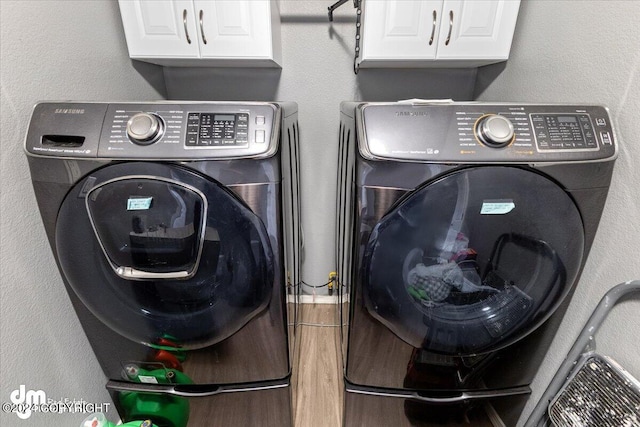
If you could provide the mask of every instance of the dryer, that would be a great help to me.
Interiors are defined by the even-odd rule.
[[[338,277],[344,291],[339,294],[345,387],[344,426],[475,425],[515,425],[530,392],[529,387],[568,305],[586,261],[603,210],[617,152],[611,120],[606,109],[598,106],[470,103],[434,103],[416,101],[404,103],[342,103],[341,111],[337,246]]]
[[[163,102],[145,103],[100,103],[46,102],[35,105],[25,144],[34,190],[47,235],[68,294],[108,382],[107,386],[123,421],[149,418],[160,426],[204,425],[292,425],[291,365],[296,351],[294,344],[300,245],[297,106],[293,103]]]

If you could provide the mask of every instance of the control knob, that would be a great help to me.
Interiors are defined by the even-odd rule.
[[[498,148],[504,147],[511,143],[515,135],[515,133],[513,125],[509,119],[503,116],[495,114],[491,114],[481,118],[475,127],[476,135],[481,142],[489,147]]]
[[[151,113],[137,113],[131,117],[127,123],[126,128],[127,134],[133,143],[140,145],[150,145],[160,139],[164,131],[164,125],[162,120],[158,115]]]

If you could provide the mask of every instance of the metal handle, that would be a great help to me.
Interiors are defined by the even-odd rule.
[[[412,396],[408,398],[414,401],[437,404],[459,403],[477,400],[483,400],[495,398],[506,397],[531,394],[531,390],[529,386],[520,386],[499,390],[487,390],[453,393],[449,396],[445,395],[441,396],[436,393],[432,395],[428,392],[412,392]]]
[[[121,277],[127,279],[184,279],[189,278],[192,274],[187,271],[183,271],[160,273],[155,273],[138,270],[134,268],[130,267],[116,267],[116,274]]]
[[[369,388],[345,382],[347,393],[400,398],[426,403],[437,404],[447,404],[467,402],[471,401],[531,394],[531,389],[527,386],[520,386],[503,389],[491,390],[483,390],[463,392],[450,392],[428,391],[418,392],[406,390],[402,390],[381,388]]]
[[[204,33],[203,20],[203,10],[200,10],[199,13],[199,19],[200,29],[202,40],[204,44],[207,44],[207,41]]]
[[[452,10],[450,10],[449,15],[449,29],[447,37],[445,42],[445,46],[448,46],[450,42],[452,32],[454,15]]]
[[[437,11],[435,10],[434,9],[432,17],[433,16],[432,30],[429,42],[430,47],[433,44],[434,40],[437,23]]]
[[[196,397],[206,397],[226,393],[266,390],[285,388],[289,386],[289,378],[285,380],[276,380],[242,384],[236,385],[225,385],[209,384],[205,385],[191,384],[179,385],[181,384],[160,384],[130,383],[119,381],[109,380],[106,386],[107,390],[117,392],[157,393],[166,394],[191,398]]]
[[[187,11],[185,8],[183,11],[183,22],[186,39],[188,44],[191,44],[191,40],[188,32],[187,21]]]

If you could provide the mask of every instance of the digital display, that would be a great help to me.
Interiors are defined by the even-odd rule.
[[[235,115],[214,115],[214,121],[234,121],[235,119]]]
[[[577,123],[577,118],[574,116],[558,116],[557,118],[558,122],[563,123]]]

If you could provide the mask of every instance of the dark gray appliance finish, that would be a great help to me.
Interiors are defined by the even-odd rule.
[[[240,383],[225,392],[260,389],[256,396],[268,396],[271,389],[287,388],[287,408],[264,404],[283,425],[291,425],[290,389],[292,361],[298,350],[294,344],[297,311],[300,245],[297,106],[293,103],[154,102],[150,103],[50,103],[36,104],[25,143],[34,188],[45,229],[70,298],[91,345],[107,377],[114,382],[143,387],[141,383],[179,384],[185,396]],[[277,385],[264,389],[264,381]],[[193,425],[206,421],[192,418]]]
[[[565,312],[589,253],[607,196],[617,150],[611,120],[605,107],[587,106],[466,103],[345,103],[341,107],[336,245],[338,277],[342,287],[337,320],[343,325],[340,334],[346,387],[344,425],[355,425],[367,415],[388,409],[395,425],[457,425],[458,420],[445,414],[467,411],[473,418],[478,410],[491,416],[498,415],[506,425],[515,425],[529,392],[529,386]]]

